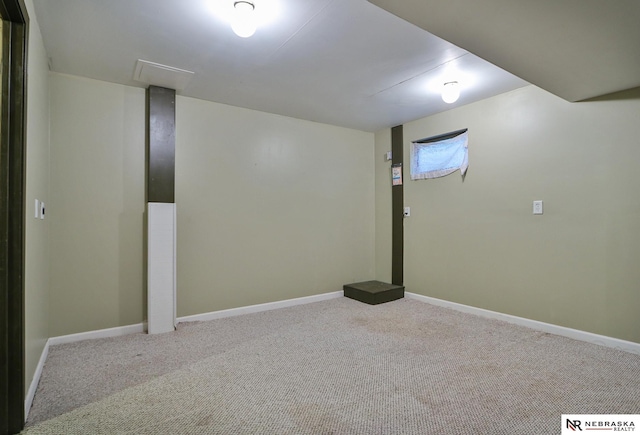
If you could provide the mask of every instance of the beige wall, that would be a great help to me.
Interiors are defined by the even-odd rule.
[[[177,97],[176,196],[178,222],[178,316],[182,316],[341,290],[344,283],[374,278],[374,201],[373,134],[315,123],[188,98]]]
[[[405,204],[412,207],[412,217],[405,220],[405,283],[409,291],[523,317],[639,342],[639,322],[632,309],[639,304],[640,207],[634,170],[640,151],[637,145],[640,90],[627,92],[606,100],[570,104],[532,86],[404,125],[406,162],[409,141],[466,127],[470,136],[470,169],[464,183],[457,174],[437,180],[411,182],[405,173]],[[344,283],[375,278],[390,280],[390,211],[389,163],[384,161],[384,152],[390,149],[390,132],[366,133],[197,100],[177,97],[176,197],[178,209],[178,316],[182,316],[339,290]],[[50,336],[138,323],[143,320],[144,90],[58,74],[51,74],[51,192],[48,201],[51,263]],[[533,217],[530,204],[535,199],[545,200],[545,215]],[[45,312],[41,300],[29,308]],[[29,190],[28,202],[37,194]]]
[[[385,153],[391,151],[391,129],[386,129],[375,133],[375,155],[374,160],[376,176],[375,184],[376,200],[376,247],[375,251],[376,267],[376,279],[380,281],[390,283],[392,278],[392,204],[391,161],[385,160]]]
[[[640,342],[640,319],[636,312],[640,302],[640,199],[638,192],[637,163],[640,159],[639,133],[640,89],[591,102],[569,103],[535,87],[531,86],[407,124],[404,129],[405,161],[409,161],[409,141],[463,128],[469,128],[469,171],[463,183],[459,173],[435,180],[405,182],[405,205],[411,206],[412,216],[405,220],[405,284],[408,291],[469,305],[636,342]],[[532,200],[544,200],[544,216],[532,216]],[[377,195],[376,201],[390,201],[386,193]],[[388,173],[378,170],[376,178],[388,178]]]
[[[50,336],[55,336],[139,323],[143,321],[143,242],[145,143],[145,93],[143,89],[52,73],[50,77],[51,115],[51,199],[49,203],[51,266]]]
[[[178,315],[181,316],[341,290],[343,283],[374,278],[374,205],[373,134],[268,114],[187,98],[177,97],[176,194],[178,221]],[[145,111],[145,90],[53,73],[51,77],[51,245],[51,337],[60,335],[139,323],[144,319],[144,264],[143,259]]]
[[[25,323],[26,389],[28,389],[36,369],[40,356],[49,337],[49,219],[41,220],[34,217],[35,199],[44,201],[47,208],[51,197],[49,186],[49,91],[47,58],[31,0],[26,0],[27,10],[30,16],[28,58],[26,149],[26,172],[25,275]]]

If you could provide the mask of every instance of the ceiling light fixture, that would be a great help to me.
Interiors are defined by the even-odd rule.
[[[453,103],[457,101],[460,95],[459,83],[456,81],[445,82],[442,91],[442,98],[444,102],[449,104]]]
[[[252,36],[255,33],[257,26],[255,14],[255,5],[251,2],[242,0],[234,2],[234,13],[231,22],[231,26],[234,32],[239,36],[245,38]]]

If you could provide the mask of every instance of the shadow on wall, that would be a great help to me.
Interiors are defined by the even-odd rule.
[[[634,88],[605,95],[585,100],[579,102],[595,102],[612,101],[635,100],[640,99],[640,87]]]

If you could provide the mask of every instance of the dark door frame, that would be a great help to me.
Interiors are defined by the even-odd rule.
[[[26,164],[25,130],[26,108],[26,57],[28,26],[28,18],[23,0],[0,0],[0,15],[3,20],[3,33],[2,78],[4,82],[2,88],[2,113],[0,123],[0,308],[0,434],[18,433],[24,427],[25,371],[24,273],[25,269],[25,186]]]

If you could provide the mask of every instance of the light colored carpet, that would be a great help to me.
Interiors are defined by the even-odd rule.
[[[559,434],[562,414],[608,413],[640,414],[640,356],[405,299],[373,306],[342,298],[295,307],[207,322],[181,324],[177,332],[155,336],[139,334],[112,339],[104,339],[51,347],[25,434],[515,434]]]

